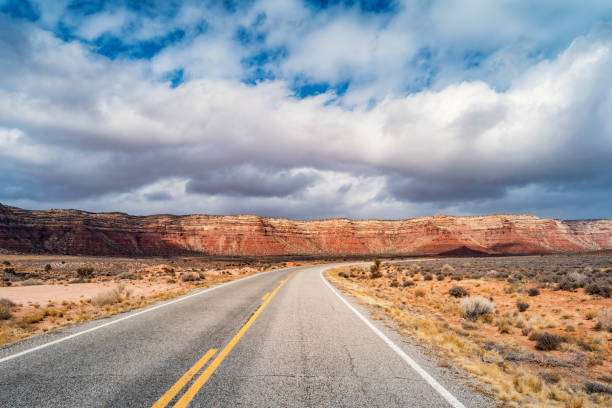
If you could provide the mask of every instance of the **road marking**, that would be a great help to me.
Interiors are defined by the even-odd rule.
[[[198,296],[235,283],[241,281],[247,280],[252,278],[262,276],[274,272],[282,271],[284,269],[278,269],[252,275],[234,280],[191,294],[146,309],[112,321],[73,334],[38,346],[33,347],[6,357],[0,358],[0,363],[43,349],[48,347],[100,329],[138,316],[176,303],[181,302],[192,297]]]
[[[265,301],[231,340],[204,371],[194,382],[174,406],[174,408],[185,408],[190,402],[215,371],[224,359],[234,347],[249,328],[266,307],[272,299],[283,286],[297,271],[293,271],[285,280],[281,281],[278,287],[270,294]]]
[[[323,281],[338,298],[352,311],[376,334],[408,364],[412,368],[454,408],[465,408],[465,406],[459,401],[448,391],[399,347],[376,327],[358,311],[343,297],[337,291],[324,277],[323,272],[328,268],[323,268],[320,273],[320,276]]]
[[[266,299],[270,294],[269,292],[265,294],[261,299],[262,300],[266,300]]]
[[[217,351],[217,349],[211,349],[197,362],[174,384],[151,408],[164,408],[179,392],[191,379],[194,375],[198,373],[200,370]]]

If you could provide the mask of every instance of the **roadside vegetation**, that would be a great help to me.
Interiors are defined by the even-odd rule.
[[[612,256],[567,256],[433,259],[391,264],[387,263],[337,268],[327,272],[330,281],[365,304],[371,306],[375,316],[382,314],[396,321],[401,332],[417,339],[430,351],[439,356],[443,364],[456,365],[484,383],[482,392],[492,392],[503,406],[548,407],[612,407],[612,301],[609,290],[612,279]]]
[[[292,265],[292,263],[240,262],[225,262],[194,258],[149,259],[95,258],[33,256],[12,256],[10,260],[1,260],[0,279],[0,345],[10,343],[32,335],[47,332],[64,326],[113,315],[179,296],[194,290],[260,272]]]

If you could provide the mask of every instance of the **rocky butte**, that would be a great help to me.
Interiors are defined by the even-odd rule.
[[[586,252],[612,249],[612,219],[569,221],[539,218],[531,215],[437,216],[400,220],[365,220],[333,219],[310,221],[296,221],[279,218],[266,218],[250,215],[222,216],[198,215],[175,216],[170,215],[134,216],[121,213],[92,213],[75,210],[57,210],[29,211],[0,204],[0,250],[12,252],[112,256],[169,256],[173,255],[258,256],[296,256],[319,257],[419,255],[523,254],[573,252]]]

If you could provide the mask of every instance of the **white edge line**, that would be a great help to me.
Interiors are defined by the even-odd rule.
[[[5,357],[0,358],[0,363],[14,359],[19,357],[48,347],[103,328],[138,316],[173,304],[181,302],[192,297],[198,296],[229,285],[252,278],[262,276],[269,273],[281,271],[284,269],[278,269],[261,273],[257,273],[246,277],[240,278],[211,287],[164,303],[136,312],[124,317],[84,330],[50,342],[39,345]]]
[[[322,273],[328,269],[322,269],[319,276],[332,292],[372,330],[376,334],[392,349],[412,368],[454,408],[467,408],[458,400],[428,373],[391,340],[376,327],[356,309],[343,297],[337,291],[325,278]]]

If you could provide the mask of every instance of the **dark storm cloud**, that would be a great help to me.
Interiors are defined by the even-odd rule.
[[[233,196],[266,197],[282,197],[297,193],[314,184],[320,177],[311,173],[269,170],[255,168],[251,166],[242,166],[238,167],[214,169],[207,173],[191,179],[187,185],[187,193],[200,193],[216,195],[221,194]]]

